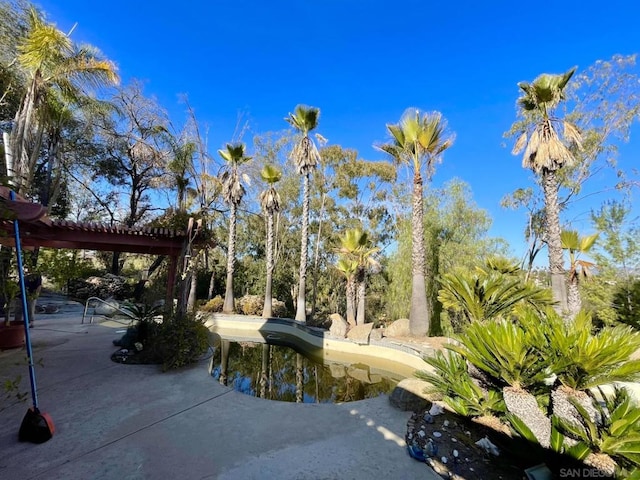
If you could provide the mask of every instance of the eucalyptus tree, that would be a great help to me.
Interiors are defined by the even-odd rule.
[[[580,255],[588,253],[594,245],[598,237],[598,233],[581,237],[576,230],[565,230],[561,232],[561,238],[562,248],[568,251],[569,255],[568,290],[568,296],[567,300],[569,313],[572,318],[576,316],[581,309],[582,305],[579,288],[581,279],[589,279],[593,274],[592,270],[595,264],[586,260],[580,258]]]
[[[392,138],[391,142],[377,147],[389,155],[396,164],[408,164],[413,170],[412,215],[412,277],[411,298],[409,319],[411,336],[422,336],[428,334],[430,323],[430,310],[427,301],[425,275],[426,260],[424,235],[423,184],[423,171],[427,180],[431,179],[436,165],[441,159],[442,154],[453,144],[454,137],[446,132],[446,121],[439,112],[423,113],[414,107],[405,110],[398,124],[387,124],[387,129]]]
[[[18,41],[16,63],[26,79],[26,88],[14,118],[9,138],[9,158],[12,165],[8,165],[19,193],[25,193],[32,183],[48,121],[44,106],[48,103],[59,102],[65,105],[78,105],[88,96],[87,89],[115,85],[118,81],[115,65],[102,57],[93,46],[78,46],[71,41],[70,36],[57,29],[53,24],[47,23],[35,9],[31,8],[28,14],[28,26],[25,36]]]
[[[577,161],[572,149],[580,149],[582,137],[575,125],[556,116],[555,109],[565,98],[565,88],[576,70],[575,66],[563,74],[542,74],[531,83],[523,82],[518,84],[522,94],[517,103],[525,120],[522,124],[522,130],[513,148],[513,154],[518,154],[524,150],[522,165],[539,175],[544,195],[545,211],[544,240],[547,246],[552,289],[554,299],[562,311],[567,309],[566,283],[564,275],[560,219],[560,206],[558,200],[559,182],[558,171],[565,167],[574,165]],[[562,127],[562,136],[558,131]]]
[[[274,217],[279,212],[281,200],[278,192],[275,188],[275,184],[281,179],[282,173],[276,166],[268,164],[263,167],[261,174],[262,179],[268,184],[268,188],[260,193],[260,200],[261,206],[266,215],[267,230],[266,247],[266,280],[265,295],[263,311],[263,317],[268,318],[273,316],[272,307],[272,290],[274,263]]]
[[[296,307],[296,321],[306,322],[306,284],[309,234],[308,229],[309,225],[310,181],[310,175],[316,167],[320,160],[320,154],[314,141],[309,135],[311,131],[317,128],[320,112],[319,108],[297,105],[293,114],[289,114],[285,119],[300,134],[300,138],[291,151],[290,157],[296,165],[298,173],[302,176],[303,186],[303,207],[301,227],[301,244],[299,278]]]
[[[231,313],[235,311],[233,287],[233,279],[236,259],[235,254],[236,240],[237,210],[245,194],[245,189],[243,185],[243,181],[249,183],[249,177],[240,173],[240,166],[251,160],[251,157],[245,155],[245,145],[241,143],[234,144],[227,144],[226,149],[218,151],[219,155],[226,163],[225,167],[220,175],[220,179],[224,201],[229,207],[229,227],[227,257],[227,265],[225,295],[223,307],[223,312],[227,313]]]

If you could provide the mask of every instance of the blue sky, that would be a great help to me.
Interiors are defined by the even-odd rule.
[[[575,65],[582,68],[617,54],[631,54],[640,50],[640,3],[633,0],[598,2],[592,0],[527,3],[500,1],[454,1],[308,0],[256,1],[187,0],[183,2],[51,0],[38,2],[50,20],[66,32],[77,22],[73,40],[93,44],[118,65],[124,83],[134,77],[146,81],[145,93],[156,96],[178,125],[185,121],[184,109],[177,96],[186,92],[200,122],[209,125],[211,151],[220,147],[233,136],[240,111],[249,119],[252,134],[286,128],[283,119],[299,102],[321,108],[319,132],[334,144],[357,149],[362,157],[373,160],[384,158],[372,145],[387,140],[385,123],[397,122],[406,107],[442,111],[456,137],[456,144],[447,152],[432,181],[437,186],[456,176],[470,183],[477,205],[488,210],[495,221],[491,233],[509,240],[515,253],[522,252],[525,213],[502,210],[499,204],[502,197],[516,188],[533,186],[531,173],[521,168],[521,159],[512,155],[502,136],[516,118],[517,81],[531,81],[541,72],[560,73]],[[627,168],[639,165],[640,128],[634,127],[630,144],[622,147],[620,165]],[[593,204],[584,202],[563,217],[582,230],[589,230],[587,213]]]

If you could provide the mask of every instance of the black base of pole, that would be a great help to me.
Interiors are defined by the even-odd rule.
[[[31,407],[27,412],[21,424],[19,432],[19,441],[24,442],[26,441],[38,444],[43,443],[51,439],[54,433],[55,429],[52,419],[47,413],[41,413],[36,407]]]

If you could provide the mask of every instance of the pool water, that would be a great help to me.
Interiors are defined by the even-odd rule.
[[[212,361],[212,376],[222,384],[232,387],[239,392],[264,399],[303,403],[341,403],[371,398],[391,392],[403,377],[386,372],[380,373],[362,363],[326,363],[321,359],[309,354],[300,353],[290,346],[254,342],[221,340],[215,349]]]

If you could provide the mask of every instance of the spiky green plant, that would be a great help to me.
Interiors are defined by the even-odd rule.
[[[582,310],[569,325],[565,325],[559,315],[549,309],[547,313],[547,336],[549,340],[549,353],[550,367],[563,385],[576,390],[583,390],[618,381],[633,381],[640,378],[640,359],[630,360],[631,356],[640,348],[640,334],[627,326],[606,327],[596,333],[592,333],[593,329],[590,314]]]
[[[519,316],[519,322],[513,322],[502,320],[492,322],[472,323],[459,337],[460,345],[450,345],[446,347],[460,354],[469,362],[490,376],[495,380],[496,385],[507,385],[517,388],[524,388],[541,384],[549,377],[549,370],[547,361],[541,353],[544,349],[545,342],[544,333],[540,325],[539,318],[533,310],[528,310]]]
[[[438,350],[435,355],[424,359],[434,370],[433,372],[427,371],[416,371],[416,377],[431,383],[428,392],[438,394],[447,405],[458,414],[468,417],[488,415],[494,415],[506,411],[500,390],[484,389],[474,382],[468,371],[466,362],[462,356],[451,351],[444,353]]]
[[[615,389],[613,395],[602,394],[604,401],[604,406],[594,400],[593,404],[598,411],[602,420],[598,422],[594,422],[584,407],[578,401],[570,400],[580,415],[581,426],[559,419],[554,419],[561,432],[587,445],[591,452],[608,454],[622,469],[636,469],[640,467],[640,406],[634,405],[625,389]]]
[[[479,321],[501,317],[507,317],[512,314],[516,306],[523,303],[542,309],[552,301],[550,292],[534,285],[523,281],[512,274],[501,273],[489,264],[487,268],[478,268],[476,272],[472,274],[447,273],[441,277],[441,288],[438,298],[446,308],[450,308],[463,314],[470,322]]]

